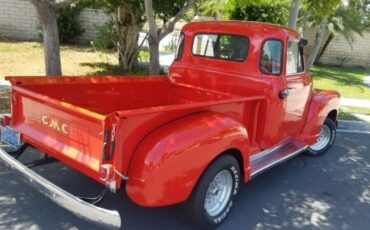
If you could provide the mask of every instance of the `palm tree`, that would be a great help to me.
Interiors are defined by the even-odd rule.
[[[300,7],[300,1],[302,0],[292,0],[292,3],[290,11],[289,19],[288,23],[288,27],[293,28],[291,29],[296,29],[297,25],[297,21]]]
[[[348,42],[352,46],[354,39],[354,34],[359,34],[361,37],[366,27],[365,23],[364,25],[363,15],[359,14],[357,10],[351,5],[345,6],[341,5],[329,19],[327,26],[327,30],[329,31],[329,35],[315,61],[315,64],[318,64],[320,59],[323,55],[327,49],[332,40],[339,34],[343,35]]]
[[[221,20],[221,18],[223,14],[225,11],[228,0],[208,0],[201,3],[200,9],[202,13],[203,14],[214,17],[215,20]]]

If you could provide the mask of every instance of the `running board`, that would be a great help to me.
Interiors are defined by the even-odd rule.
[[[288,142],[274,148],[268,149],[261,152],[253,155],[250,159],[251,178],[253,178],[265,171],[291,158],[306,150],[308,146],[301,143],[292,142]]]

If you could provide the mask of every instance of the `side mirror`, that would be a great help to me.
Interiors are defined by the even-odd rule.
[[[299,42],[299,46],[302,48],[303,48],[308,44],[308,40],[303,38],[301,38]]]

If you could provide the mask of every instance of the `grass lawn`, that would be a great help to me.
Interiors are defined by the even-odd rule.
[[[354,114],[361,114],[365,115],[370,116],[370,108],[361,107],[345,106],[341,106],[339,115],[339,119],[346,120],[355,120],[360,121],[362,120],[353,115]]]
[[[117,54],[113,52],[108,52],[96,51],[91,47],[86,46],[62,45],[61,48],[61,53],[62,69],[63,75],[72,76],[78,75],[82,76],[91,75],[107,75],[148,74],[148,70],[140,68],[134,70],[134,73],[122,73],[121,69],[118,66],[118,61]],[[36,42],[26,42],[4,41],[0,41],[0,80],[3,80],[5,76],[45,76],[44,65],[44,59],[42,43]],[[0,93],[0,113],[10,113],[9,106],[8,91],[2,90]],[[141,52],[141,59],[146,60],[147,56],[145,52]]]
[[[331,89],[336,90],[340,93],[342,97],[355,98],[370,99],[370,87],[363,84],[364,77],[370,75],[370,69],[353,68],[349,68],[341,67],[343,68],[333,67],[313,67],[311,70],[311,75],[312,73],[315,88],[324,89]],[[352,114],[354,113],[361,114],[370,115],[370,109],[362,107],[342,106],[339,116],[339,119],[344,120],[361,120]]]
[[[354,98],[370,99],[370,87],[363,84],[363,80],[365,76],[370,76],[370,69],[351,68],[347,68],[343,67],[342,68],[332,67],[315,67],[311,69],[311,73],[313,77],[314,87],[320,89],[330,89],[337,90],[343,97]]]
[[[18,42],[10,41],[12,42],[0,41],[0,79],[2,79],[6,76],[26,76],[45,75],[44,68],[44,60],[42,44],[37,42]],[[62,69],[63,75],[92,75],[118,72],[117,67],[118,62],[116,54],[112,52],[98,52],[89,47],[75,46],[63,46],[61,48]]]
[[[342,106],[341,108],[343,112],[348,112],[361,114],[368,115],[370,116],[370,108],[362,107],[345,106]]]
[[[350,120],[357,121],[361,121],[360,119],[356,117],[352,114],[350,112],[344,111],[341,108],[339,115],[339,120]]]

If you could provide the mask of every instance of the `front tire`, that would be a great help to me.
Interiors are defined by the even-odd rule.
[[[205,229],[214,228],[223,222],[228,215],[233,204],[233,200],[237,195],[239,190],[241,177],[238,161],[232,155],[225,155],[216,159],[208,168],[202,176],[187,203],[189,215],[188,215],[196,226]]]
[[[312,156],[317,156],[322,155],[328,151],[332,146],[334,142],[336,135],[336,126],[335,122],[331,119],[330,118],[326,118],[324,123],[321,128],[320,133],[320,135],[317,140],[316,143],[308,147],[306,153],[305,151],[305,155]]]

